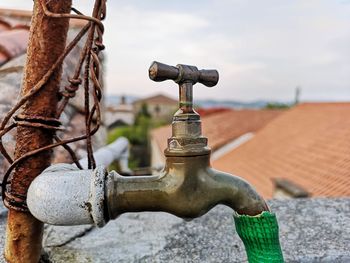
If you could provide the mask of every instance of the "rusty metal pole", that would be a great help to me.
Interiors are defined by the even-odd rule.
[[[27,59],[21,95],[23,96],[31,91],[32,87],[36,84],[56,61],[65,48],[67,33],[69,25],[69,19],[65,18],[48,18],[44,14],[40,1],[35,0],[33,14],[30,32],[29,44],[27,52]],[[42,248],[42,244],[43,224],[32,216],[29,212],[22,212],[9,208],[6,234],[5,257],[8,263],[36,263],[39,261]],[[55,118],[58,101],[58,92],[60,79],[62,70],[60,66],[51,77],[43,89],[26,103],[23,108],[22,115],[37,118]],[[13,174],[13,178],[11,184],[11,194],[15,195],[26,196],[27,190],[32,180],[44,170],[50,163],[51,152],[47,151],[29,158],[18,165]],[[54,133],[46,129],[32,127],[20,126],[17,131],[15,158],[18,158],[28,152],[47,145],[51,144]],[[51,12],[60,13],[70,13],[71,5],[72,0],[67,0],[53,1],[45,0],[48,8]]]

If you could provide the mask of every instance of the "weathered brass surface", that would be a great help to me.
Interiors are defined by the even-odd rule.
[[[106,199],[107,206],[106,217],[113,219],[126,212],[156,211],[164,211],[183,218],[193,218],[201,216],[218,204],[227,205],[240,214],[255,215],[268,210],[266,203],[259,195],[247,182],[240,178],[211,168],[210,163],[210,149],[207,145],[207,139],[201,133],[201,124],[200,117],[193,109],[192,85],[198,82],[208,86],[214,86],[218,81],[218,74],[216,70],[198,70],[195,66],[180,65],[173,67],[154,61],[149,70],[150,78],[156,81],[171,79],[179,84],[180,96],[179,110],[175,113],[172,124],[172,137],[168,139],[168,146],[165,151],[166,161],[164,170],[157,175],[145,176],[124,177],[113,171],[107,175],[106,191],[107,195]]]
[[[165,169],[159,175],[136,177],[125,177],[113,172],[109,174],[107,199],[109,215],[110,219],[114,219],[121,214],[127,212],[154,211],[162,211],[170,213],[183,218],[193,218],[201,216],[218,204],[223,204],[228,206],[240,214],[255,215],[260,213],[268,209],[264,201],[248,183],[238,177],[222,172],[216,170],[210,167],[208,154],[200,156],[167,157]]]

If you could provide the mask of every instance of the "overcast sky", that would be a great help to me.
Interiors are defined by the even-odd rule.
[[[217,68],[220,74],[220,80],[217,86],[209,89],[200,85],[195,86],[195,97],[242,100],[246,101],[260,99],[288,101],[294,99],[295,86],[301,86],[302,92],[301,97],[302,101],[325,101],[350,100],[350,0],[301,0],[297,1],[285,0],[209,0],[175,1],[153,0],[108,0],[105,40],[107,60],[106,85],[108,93],[144,96],[160,92],[177,96],[176,84],[170,82],[156,83],[148,80],[148,67],[153,60],[173,65],[180,63],[196,65],[200,68]],[[8,0],[0,2],[0,7],[31,9],[32,1],[26,0]],[[87,13],[91,12],[92,0],[73,1],[76,7]]]

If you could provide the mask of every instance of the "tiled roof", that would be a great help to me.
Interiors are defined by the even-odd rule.
[[[267,198],[272,197],[274,188],[273,183],[273,178],[284,178],[295,183],[305,189],[313,196],[326,196],[331,197],[350,196],[350,117],[350,103],[307,103],[295,107],[275,119],[257,133],[254,138],[213,162],[213,166],[218,169],[238,175],[253,184],[262,195]]]
[[[208,116],[214,114],[221,112],[232,110],[229,108],[221,107],[219,108],[202,108],[196,109],[196,112],[202,117]]]
[[[24,10],[8,9],[0,8],[0,20],[1,20],[0,24],[6,24],[10,27],[14,27],[18,25],[24,25],[29,26],[30,24],[31,17],[32,13],[31,11]]]
[[[5,21],[0,19],[0,32],[11,29],[11,27],[10,23],[9,23]]]
[[[12,18],[12,20],[7,16],[4,17],[1,12],[2,11],[0,8],[0,66],[13,58],[25,53],[27,47],[29,35],[29,28],[27,23],[22,23],[18,22],[16,24]]]
[[[202,128],[204,136],[208,137],[210,147],[215,150],[244,134],[251,132],[255,132],[261,128],[281,113],[279,110],[229,110],[209,115],[202,118]],[[167,140],[171,135],[171,125],[161,127],[153,130],[151,135],[161,150],[164,150],[167,146]]]
[[[12,59],[25,53],[27,47],[29,35],[29,28],[31,17],[32,11],[26,11],[20,10],[4,9],[0,8],[0,65],[2,65],[8,61]],[[70,19],[70,28],[80,28],[88,22],[82,20],[76,19]]]
[[[172,98],[162,94],[159,94],[149,97],[138,100],[137,100],[132,104],[139,103],[152,103],[169,104],[177,104],[178,102],[178,101]]]

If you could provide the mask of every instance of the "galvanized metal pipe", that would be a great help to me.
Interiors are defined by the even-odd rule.
[[[55,225],[70,225],[93,224],[100,226],[105,225],[104,207],[105,179],[107,172],[102,166],[98,166],[95,170],[79,170],[76,166],[69,164],[56,164],[47,169],[37,178],[33,182],[28,190],[27,201],[28,206],[32,214],[38,219],[43,222]]]
[[[129,142],[127,138],[123,137],[120,137],[112,143],[108,145],[97,150],[94,154],[96,165],[100,166],[107,167],[115,161],[118,161],[121,169],[121,172],[126,173],[132,173],[128,166],[129,150]],[[79,162],[84,169],[88,169],[88,158],[82,158]]]
[[[99,166],[94,170],[87,170],[88,165],[87,158],[81,159],[79,162],[85,170],[80,170],[73,164],[59,164],[53,165],[46,169],[37,179],[33,181],[28,191],[27,200],[28,207],[33,215],[41,221],[55,225],[68,225],[95,224],[102,227],[106,222],[104,205],[105,201],[105,183],[107,172],[104,167],[108,167],[113,161],[119,161],[120,167],[123,173],[132,173],[128,166],[129,146],[129,142],[125,137],[120,137],[112,143],[100,149],[94,153],[96,164]]]

